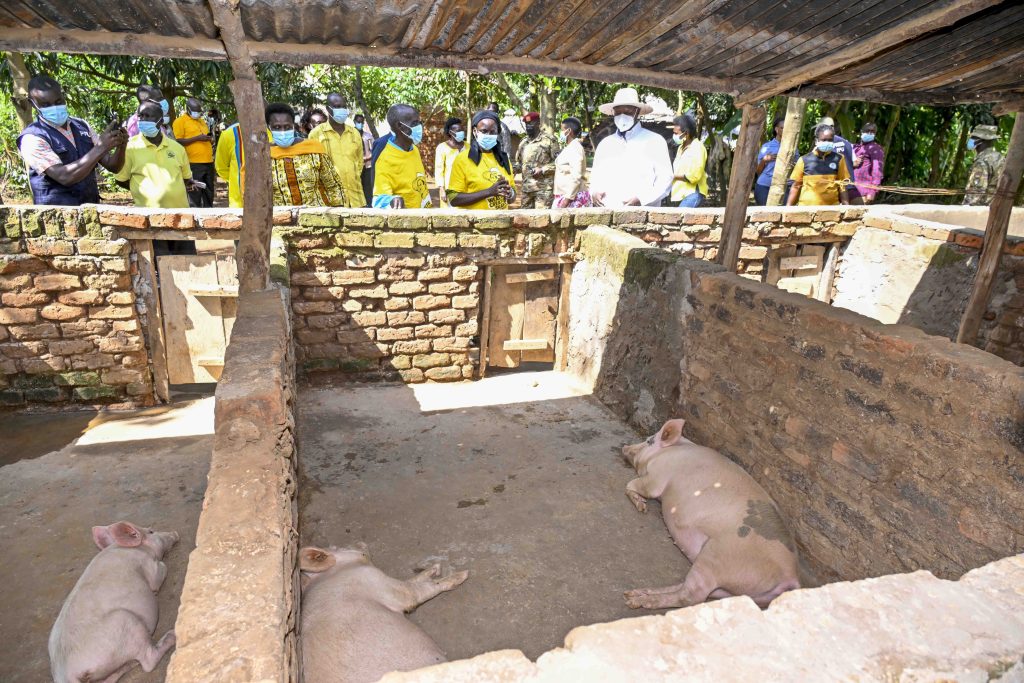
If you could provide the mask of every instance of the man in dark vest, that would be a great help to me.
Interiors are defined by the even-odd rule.
[[[60,85],[48,75],[37,75],[30,80],[28,87],[29,98],[38,112],[38,118],[23,130],[18,139],[19,149],[28,169],[29,181],[35,204],[73,206],[100,201],[96,175],[97,163],[114,173],[123,166],[128,136],[115,119],[98,137],[86,121],[68,116],[66,101]]]

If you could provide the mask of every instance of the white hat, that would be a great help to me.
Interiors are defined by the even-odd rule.
[[[599,109],[602,113],[610,116],[614,114],[614,108],[618,106],[627,106],[638,107],[640,115],[651,113],[653,107],[641,101],[635,88],[621,88],[616,93],[613,102],[600,105]]]

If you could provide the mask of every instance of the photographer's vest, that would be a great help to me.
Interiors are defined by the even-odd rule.
[[[71,185],[62,185],[45,174],[30,168],[28,170],[29,182],[35,205],[53,205],[76,206],[86,203],[99,203],[100,199],[95,170],[91,171],[83,180]],[[60,132],[53,127],[36,120],[24,129],[18,139],[19,149],[22,137],[27,134],[35,135],[47,141],[53,152],[59,157],[61,165],[73,163],[88,154],[94,147],[87,124],[80,119],[68,118],[68,124],[75,140],[74,145]]]

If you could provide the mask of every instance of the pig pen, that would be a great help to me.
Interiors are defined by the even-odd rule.
[[[182,540],[164,557],[169,572],[158,596],[159,611],[158,636],[174,626],[189,554],[193,547],[213,441],[213,398],[126,413],[64,412],[5,416],[0,451],[0,604],[4,605],[0,631],[4,646],[0,655],[0,679],[8,683],[36,683],[51,679],[47,643],[51,628],[68,593],[98,551],[91,537],[91,527],[124,519],[161,530],[178,530]],[[147,674],[137,667],[122,678],[123,683],[163,682],[169,658],[165,657],[154,671]]]

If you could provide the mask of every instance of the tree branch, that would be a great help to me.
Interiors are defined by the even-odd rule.
[[[509,97],[513,102],[518,105],[519,110],[524,112],[531,110],[528,102],[521,97],[511,86],[506,79],[503,73],[497,72],[492,73],[492,82],[499,86]]]
[[[63,60],[60,61],[61,66],[65,67],[77,72],[92,75],[114,84],[129,88],[133,90],[137,87],[138,83],[133,83],[126,80],[113,77],[103,73],[95,68],[91,63],[86,55],[80,55],[85,65],[84,69],[75,66]]]

